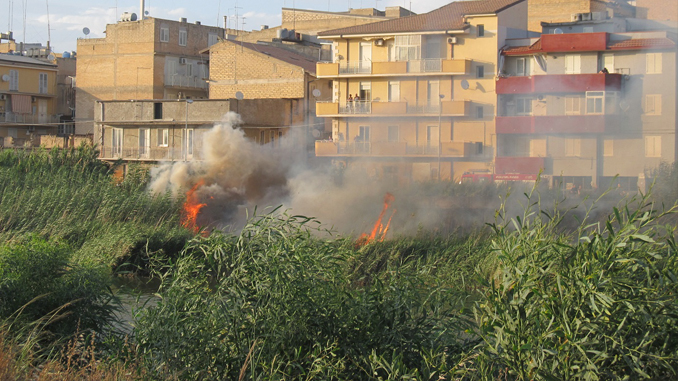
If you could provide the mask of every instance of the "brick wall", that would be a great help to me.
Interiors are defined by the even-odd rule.
[[[678,2],[675,0],[637,0],[636,2],[638,18],[642,18],[665,21],[678,21]]]
[[[217,99],[234,98],[237,91],[241,91],[246,99],[287,98],[304,98],[305,90],[304,72],[302,68],[240,46],[237,42],[225,41],[212,47],[210,51],[210,74],[212,82],[210,84],[210,99]]]

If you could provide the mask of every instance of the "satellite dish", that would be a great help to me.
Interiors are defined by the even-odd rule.
[[[317,98],[318,97],[321,95],[321,91],[318,89],[314,89],[312,93],[313,96]]]
[[[312,132],[312,136],[315,138],[319,138],[321,135],[320,131],[316,129],[315,128]]]
[[[2,76],[2,81],[4,82],[8,82],[10,79],[9,75],[5,74],[3,75]]]
[[[620,110],[621,109],[626,112],[627,111],[630,109],[630,105],[627,101],[623,100],[619,103]]]
[[[85,36],[89,35],[90,33],[90,29],[88,27],[84,27],[82,31]]]
[[[147,10],[143,13],[147,16],[149,15],[149,11]]]
[[[465,79],[461,81],[461,85],[462,89],[467,90],[470,88],[470,84],[469,84],[468,80]]]
[[[237,100],[242,100],[244,99],[244,95],[241,91],[237,91],[239,92],[236,92],[235,96]]]
[[[53,61],[57,58],[56,57],[54,54],[50,53],[47,58],[48,60]]]
[[[554,28],[553,34],[562,34],[564,33],[562,29],[558,28],[556,28],[555,30]]]

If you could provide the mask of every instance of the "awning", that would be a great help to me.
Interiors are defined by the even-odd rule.
[[[19,114],[32,114],[31,95],[25,95],[11,94],[11,100],[12,112]]]

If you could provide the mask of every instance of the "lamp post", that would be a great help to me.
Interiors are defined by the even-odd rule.
[[[188,105],[193,103],[193,99],[186,99],[185,102],[186,107],[185,110],[185,124],[184,137],[185,141],[184,154],[184,161],[187,161],[188,151],[189,147],[188,130]]]
[[[439,119],[438,130],[439,134],[438,138],[438,179],[440,182],[441,178],[441,156],[442,146],[441,135],[442,137],[441,128],[442,106],[442,100],[444,99],[445,95],[443,94],[439,94]]]

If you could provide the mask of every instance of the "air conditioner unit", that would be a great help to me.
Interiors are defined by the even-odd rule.
[[[5,100],[6,98],[6,94],[0,94],[0,100]]]
[[[450,44],[456,44],[458,42],[457,37],[448,37],[447,41],[449,45]]]
[[[571,21],[574,22],[581,21],[582,17],[581,13],[574,13],[572,14],[571,15]]]
[[[31,96],[31,102],[33,103],[37,102],[37,98],[33,96],[32,98]]]
[[[179,59],[179,64],[184,65],[185,65],[187,61],[186,58],[182,57],[180,58]]]
[[[384,40],[384,39],[379,38],[381,39],[377,39],[374,41],[374,45],[377,46],[384,46],[385,41]]]
[[[590,13],[582,13],[581,16],[582,17],[581,20],[584,21],[591,21],[592,19],[592,14]]]

